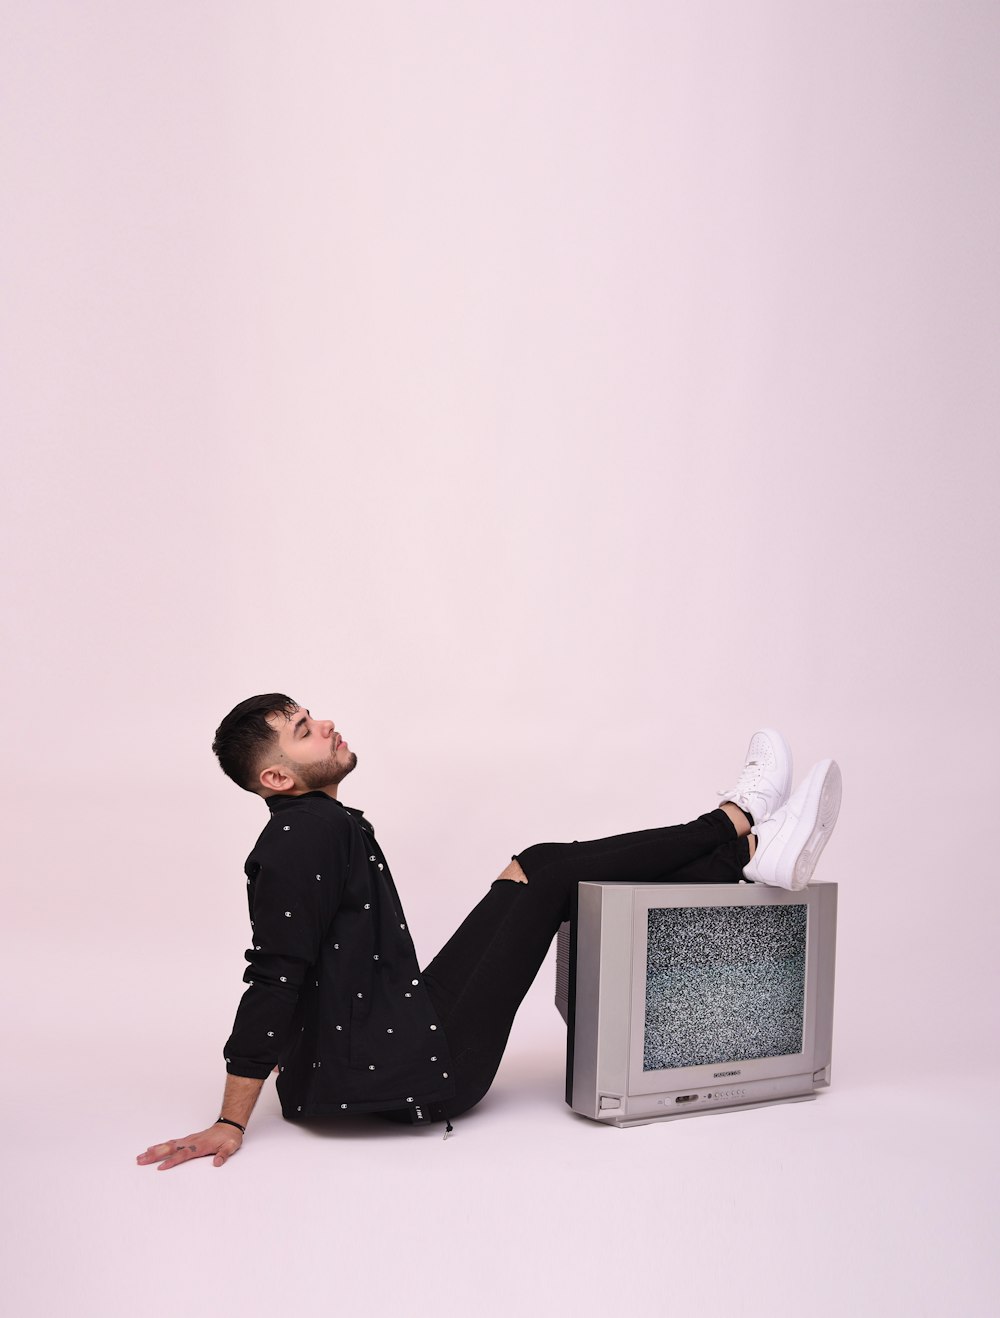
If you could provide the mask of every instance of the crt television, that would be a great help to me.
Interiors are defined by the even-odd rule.
[[[568,1025],[566,1100],[576,1113],[622,1128],[707,1113],[810,1099],[830,1082],[837,900],[837,884],[815,883],[797,892],[759,884],[630,884],[618,882],[581,882],[572,919],[561,926],[557,940],[556,1004]]]

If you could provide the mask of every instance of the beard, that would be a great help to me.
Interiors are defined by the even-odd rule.
[[[318,790],[339,784],[357,765],[357,755],[349,750],[347,760],[338,760],[335,752],[323,762],[304,765],[293,762],[296,773],[307,790]]]

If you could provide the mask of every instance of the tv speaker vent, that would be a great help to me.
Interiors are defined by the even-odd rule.
[[[557,936],[555,1004],[564,1021],[568,1025],[569,968],[570,956],[570,922],[561,923]]]

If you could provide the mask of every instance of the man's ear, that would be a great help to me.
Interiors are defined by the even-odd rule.
[[[278,765],[271,765],[260,772],[259,779],[261,785],[269,792],[277,793],[286,792],[296,786],[295,779]]]

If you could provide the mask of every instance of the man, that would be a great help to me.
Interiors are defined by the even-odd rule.
[[[249,1118],[266,1077],[275,1069],[283,1115],[290,1120],[369,1113],[414,1124],[448,1120],[482,1100],[496,1074],[516,1011],[535,976],[581,881],[715,883],[750,879],[798,890],[808,881],[840,811],[841,777],[835,761],[820,761],[791,797],[792,756],[781,734],[766,729],[754,733],[739,780],[719,806],[693,822],[585,842],[537,844],[517,854],[434,960],[421,971],[389,867],[364,812],[338,801],[338,788],[358,759],[332,721],[319,719],[284,694],[267,694],[241,702],[220,724],[212,747],[229,778],[264,799],[271,815],[245,865],[252,935],[244,993],[225,1052],[227,1077],[219,1119],[205,1130],[148,1148],[136,1161],[164,1169],[207,1155],[220,1167],[241,1147]]]

